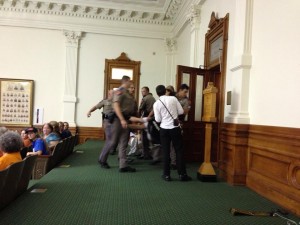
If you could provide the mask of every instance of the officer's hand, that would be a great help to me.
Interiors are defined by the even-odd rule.
[[[121,124],[124,129],[128,128],[127,127],[127,121],[125,120],[121,120]]]

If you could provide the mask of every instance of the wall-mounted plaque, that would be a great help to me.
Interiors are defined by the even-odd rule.
[[[210,47],[210,51],[209,64],[213,64],[214,62],[219,61],[221,60],[223,45],[223,36],[221,36],[212,41]]]
[[[0,102],[1,106],[0,119],[0,124],[4,126],[5,125],[32,126],[33,104],[33,80],[8,79],[4,79],[0,79]]]

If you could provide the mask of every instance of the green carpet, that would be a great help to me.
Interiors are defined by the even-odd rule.
[[[271,225],[287,224],[282,218],[274,217],[233,216],[228,212],[231,207],[248,210],[269,211],[280,207],[244,187],[233,187],[224,182],[204,183],[197,180],[195,175],[200,165],[194,164],[187,164],[187,170],[194,180],[190,182],[180,182],[175,171],[171,172],[172,182],[164,182],[160,176],[162,172],[161,165],[150,166],[148,161],[136,159],[131,165],[137,169],[137,173],[118,173],[118,167],[117,156],[109,156],[108,162],[112,168],[107,170],[100,168],[97,161],[100,150],[103,145],[102,141],[89,141],[82,145],[76,146],[77,153],[75,152],[64,161],[62,165],[70,165],[70,167],[56,167],[41,179],[36,181],[31,181],[29,190],[0,212],[0,225],[65,225],[85,224],[106,225],[137,225],[156,224],[170,225],[223,224],[229,225],[240,224]],[[29,193],[33,189],[43,188],[48,189],[43,193]],[[292,220],[300,221],[299,218],[289,215]]]

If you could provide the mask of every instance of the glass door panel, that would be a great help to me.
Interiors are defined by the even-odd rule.
[[[196,90],[195,97],[195,121],[201,121],[202,116],[203,94],[203,76],[197,76],[196,79],[196,87],[195,92]]]

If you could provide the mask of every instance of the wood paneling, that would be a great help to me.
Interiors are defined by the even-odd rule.
[[[249,148],[249,167],[247,177],[247,186],[267,198],[298,215],[300,215],[300,135],[300,129],[293,128],[289,128],[251,125],[249,131],[249,140],[248,144]]]
[[[248,153],[247,155],[248,145],[248,131],[249,125],[229,124],[223,124],[221,127],[221,138],[220,145],[219,164],[220,176],[225,179],[229,183],[235,185],[246,185],[247,165],[247,161]]]
[[[84,142],[89,139],[96,139],[103,140],[105,139],[104,130],[101,126],[101,128],[93,127],[77,127],[77,131],[79,135],[79,144]]]
[[[220,174],[229,183],[235,185],[246,185],[253,190],[281,206],[300,216],[300,128],[292,128],[252,125],[228,124],[223,124],[221,128],[221,135],[219,165]]]

